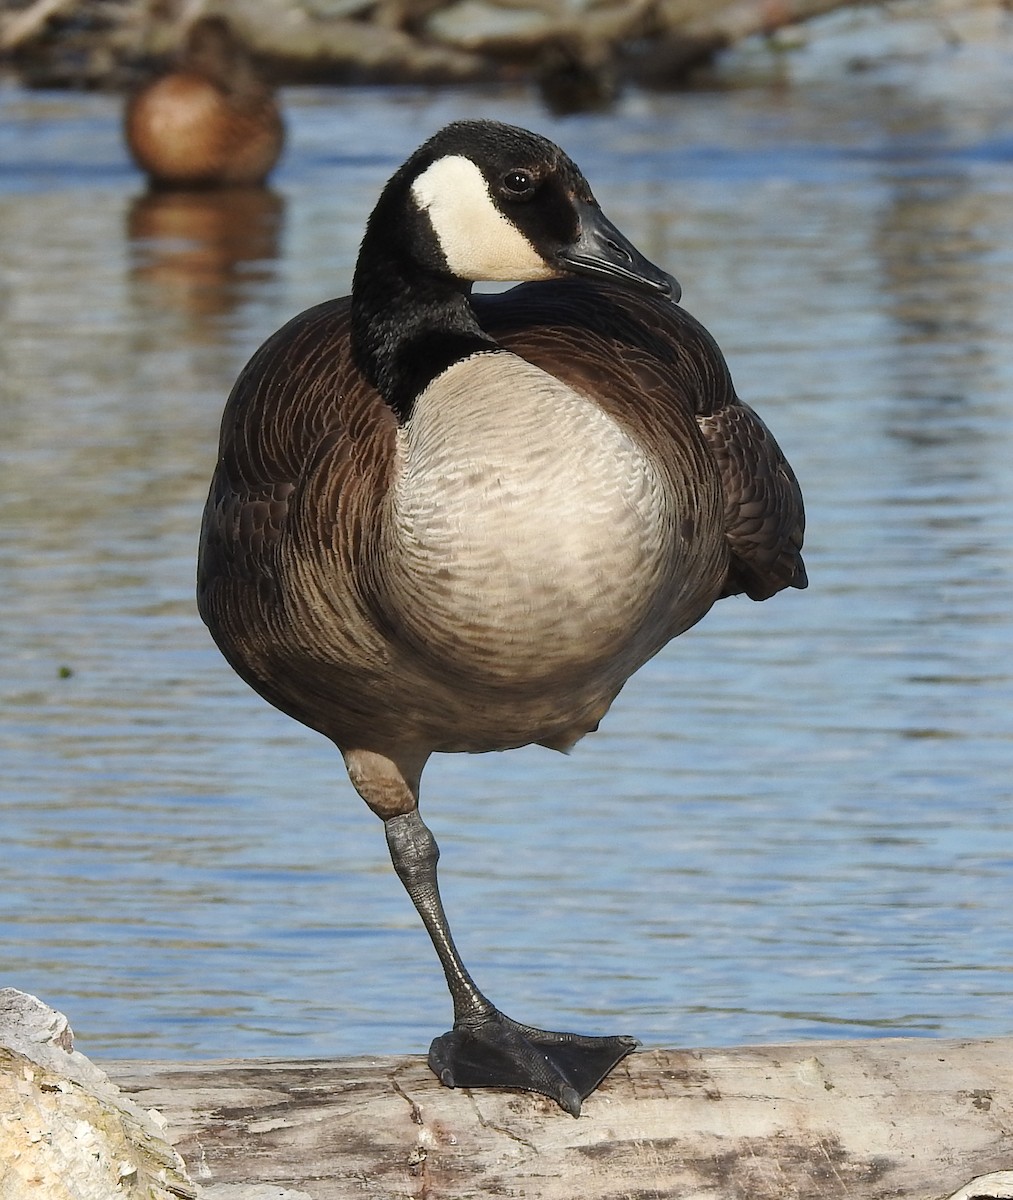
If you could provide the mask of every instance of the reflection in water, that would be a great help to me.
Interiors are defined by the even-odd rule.
[[[886,430],[907,450],[901,464],[904,488],[934,501],[921,504],[923,519],[966,525],[965,553],[974,551],[974,526],[981,516],[978,500],[1005,490],[1007,467],[1003,455],[996,456],[997,403],[1004,409],[1001,380],[1005,306],[997,273],[1002,250],[1013,234],[1007,196],[983,190],[966,164],[927,161],[889,183],[889,202],[883,206],[875,241],[883,313],[891,324],[886,363],[890,385]]]
[[[284,199],[266,187],[198,191],[148,191],[134,199],[127,214],[127,230],[131,245],[131,278],[149,287],[142,298],[196,317],[230,312],[260,285],[272,277],[283,224]]]
[[[923,171],[897,180],[892,186],[890,203],[884,207],[876,241],[885,311],[895,323],[893,374],[900,399],[913,402],[908,423],[901,419],[895,431],[917,443],[931,438],[933,415],[951,413],[955,405],[967,404],[970,391],[980,392],[992,375],[989,346],[996,331],[990,327],[990,313],[995,303],[991,279],[997,247],[994,238],[983,233],[1005,223],[997,204],[1006,200],[981,193],[969,171],[952,168],[943,172],[929,164]],[[951,426],[942,431],[947,438],[958,431]]]
[[[904,620],[922,637],[919,651],[897,667],[902,681],[893,707],[908,737],[979,742],[978,754],[988,754],[990,740],[1004,738],[1006,722],[995,713],[995,693],[1011,689],[1007,656],[1001,651],[1013,573],[1010,556],[996,553],[996,543],[1009,529],[1008,395],[1001,376],[1008,367],[1008,302],[1001,264],[1013,230],[1008,194],[981,186],[974,162],[927,153],[909,158],[904,171],[886,179],[889,200],[882,207],[874,236],[881,304],[890,334],[884,358],[888,390],[882,426],[897,450],[895,473],[881,485],[891,510],[892,528],[884,531],[907,592]],[[955,707],[951,688],[957,680],[966,691],[960,705]]]

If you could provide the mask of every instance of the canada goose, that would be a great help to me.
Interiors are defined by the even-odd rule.
[[[223,17],[200,18],[190,27],[179,63],[135,92],[127,102],[124,119],[125,140],[134,159],[155,187],[221,187],[258,185],[264,181],[281,153],[285,129],[271,89],[259,78],[249,54]]]
[[[349,297],[324,302],[294,318],[263,345],[240,375],[225,409],[218,462],[204,515],[198,575],[199,610],[228,662],[267,701],[336,742],[356,790],[384,823],[392,860],[434,943],[454,1002],[454,1027],[431,1044],[429,1065],[447,1086],[498,1086],[543,1092],[572,1114],[636,1041],[540,1031],[508,1019],[477,989],[455,948],[437,887],[438,847],[418,811],[419,779],[431,753],[492,751],[534,743],[565,751],[597,725],[630,675],[724,596],[743,592],[758,600],[806,582],[801,556],[803,502],[792,471],[760,418],[737,399],[723,357],[710,335],[677,305],[679,284],[649,261],[605,218],[578,168],[557,146],[525,130],[486,121],[463,121],[438,131],[391,177],[367,223]],[[469,296],[475,280],[531,280],[498,296]]]

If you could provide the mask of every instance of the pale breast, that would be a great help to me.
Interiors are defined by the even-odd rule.
[[[641,446],[595,403],[534,366],[506,353],[490,352],[454,365],[423,393],[399,436],[399,461],[389,526],[388,585],[400,628],[428,653],[452,662],[457,672],[502,683],[580,677],[603,662],[626,674],[667,640],[668,613],[675,595],[674,502],[663,473]]]

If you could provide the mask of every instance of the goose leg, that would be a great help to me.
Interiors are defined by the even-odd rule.
[[[429,1054],[429,1066],[447,1087],[499,1087],[535,1091],[550,1097],[575,1118],[580,1113],[581,1102],[638,1043],[631,1036],[595,1037],[545,1031],[522,1025],[505,1016],[482,994],[467,971],[455,947],[439,894],[436,868],[439,855],[438,844],[416,810],[386,819],[385,828],[394,867],[425,924],[445,972],[454,1005],[454,1029],[434,1039]]]

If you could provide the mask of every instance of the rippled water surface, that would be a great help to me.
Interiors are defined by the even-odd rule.
[[[263,338],[300,308],[346,290],[363,222],[382,182],[420,140],[446,119],[481,113],[535,127],[562,142],[584,169],[613,220],[684,283],[684,303],[720,340],[740,389],[774,428],[806,490],[811,587],[761,604],[727,600],[632,679],[602,728],[566,758],[541,750],[433,760],[424,781],[425,813],[441,843],[445,899],[463,954],[483,987],[513,1016],[551,1026],[636,1034],[649,1044],[720,1044],[833,1036],[1013,1033],[1013,152],[1006,98],[969,78],[937,94],[860,79],[791,89],[627,98],[614,115],[552,120],[524,93],[287,92],[291,142],[272,191],[238,209],[146,196],[120,145],[116,98],[0,92],[0,269],[2,273],[0,616],[2,623],[0,983],[28,989],[67,1012],[87,1053],[123,1056],[313,1055],[423,1050],[450,1015],[434,954],[389,865],[381,827],[353,792],[331,745],[270,709],[229,671],[196,616],[192,590],[196,536],[224,399],[238,370]]]

